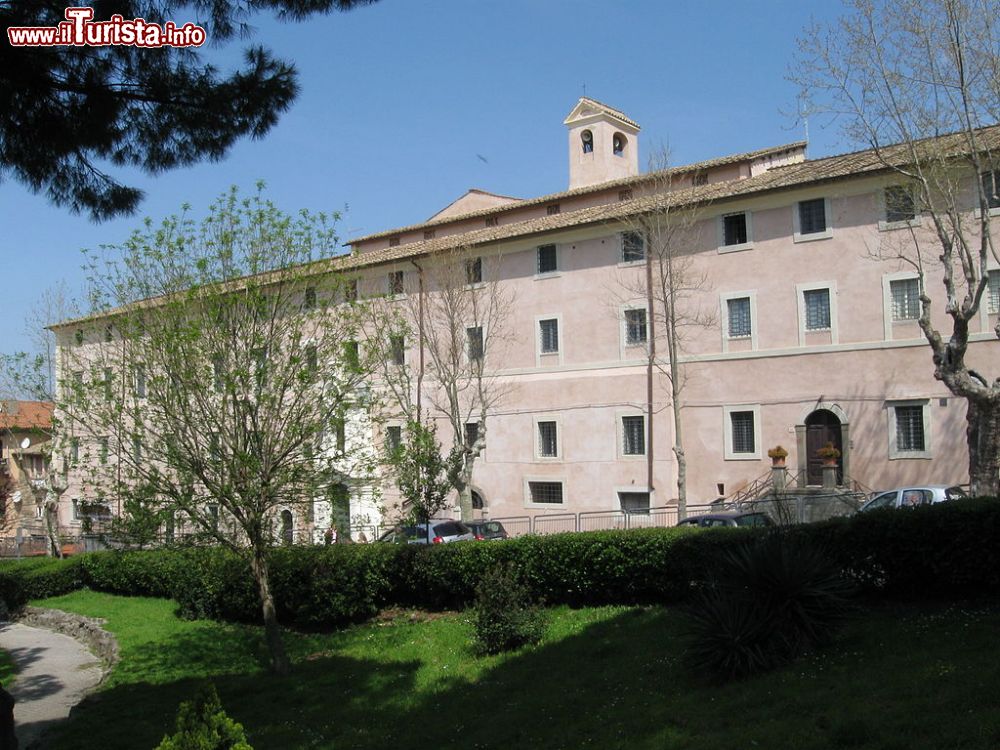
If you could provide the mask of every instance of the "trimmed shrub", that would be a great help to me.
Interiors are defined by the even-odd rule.
[[[719,679],[739,678],[769,669],[793,658],[806,651],[826,644],[848,613],[853,586],[845,577],[840,565],[802,537],[772,533],[723,554],[716,568],[716,576],[689,607],[689,647],[686,654],[692,667]]]
[[[0,566],[0,600],[8,612],[15,612],[32,599],[63,595],[84,586],[80,558],[59,559],[46,557],[7,562]]]
[[[214,686],[207,685],[200,688],[194,699],[181,703],[176,721],[176,733],[164,738],[155,750],[253,750],[247,741],[242,725],[230,718],[223,709]]]
[[[544,634],[545,624],[543,615],[531,601],[527,587],[518,580],[516,571],[509,564],[491,569],[482,578],[476,590],[476,600],[471,614],[475,633],[473,645],[476,651],[483,654],[494,654],[539,642]]]

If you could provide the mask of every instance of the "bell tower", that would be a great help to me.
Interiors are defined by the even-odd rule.
[[[638,141],[639,125],[622,113],[588,97],[581,97],[564,122],[568,129],[569,153],[569,189],[590,186],[617,179],[638,175]]]

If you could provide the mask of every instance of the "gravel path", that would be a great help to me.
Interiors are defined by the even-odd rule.
[[[102,675],[102,664],[87,648],[72,638],[52,631],[14,623],[0,623],[0,648],[10,653],[19,670],[9,691],[16,700],[14,714],[20,749],[27,750],[47,727],[67,717],[74,706],[99,683]]]

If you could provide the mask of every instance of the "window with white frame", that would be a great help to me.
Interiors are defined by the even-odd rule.
[[[755,460],[760,458],[760,405],[735,405],[723,407],[724,425],[724,447],[726,460]]]
[[[916,206],[913,191],[909,186],[895,185],[886,188],[884,192],[885,214],[885,220],[887,224],[893,224],[913,221],[916,217]]]
[[[622,510],[629,513],[644,513],[648,514],[650,509],[650,492],[619,491],[618,494],[620,505]]]
[[[625,327],[625,340],[626,346],[638,346],[645,345],[648,339],[646,310],[642,308],[636,309],[627,309],[624,311]]]
[[[528,488],[529,502],[537,504],[563,504],[563,483],[560,481],[528,481]]]
[[[556,421],[552,420],[536,421],[537,431],[537,449],[539,458],[556,458],[559,456],[558,445],[558,425]]]
[[[988,302],[987,309],[990,314],[996,314],[1000,313],[1000,270],[992,270],[988,272]]]
[[[751,337],[753,332],[751,304],[750,296],[745,297],[734,297],[726,300],[727,312],[727,334],[729,338],[746,338]]]
[[[804,326],[807,331],[827,330],[831,328],[831,305],[830,290],[825,288],[803,290]]]
[[[558,272],[558,259],[557,248],[555,244],[545,244],[537,247],[536,251],[537,259],[536,271],[539,275],[544,274]]]
[[[622,416],[621,421],[622,454],[626,456],[640,456],[646,454],[645,416]]]
[[[555,354],[559,352],[559,327],[557,318],[538,320],[539,332],[539,345],[541,354]]]
[[[622,263],[630,263],[639,262],[645,260],[646,254],[646,244],[642,233],[634,231],[630,231],[621,233]]]
[[[929,401],[925,399],[890,402],[888,406],[889,452],[889,459],[918,458],[931,458],[930,447]]]
[[[891,312],[893,321],[917,320],[920,315],[920,286],[918,278],[907,278],[890,280]]]
[[[827,216],[826,198],[818,198],[813,200],[800,201],[797,206],[798,226],[798,234],[805,235],[821,234],[827,231],[829,224]]]
[[[745,211],[722,216],[722,240],[723,246],[730,247],[744,245],[750,241],[748,215]]]

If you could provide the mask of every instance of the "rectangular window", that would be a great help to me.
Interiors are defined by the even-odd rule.
[[[545,354],[559,353],[559,340],[558,319],[539,320],[540,353]]]
[[[399,426],[390,426],[386,428],[385,441],[386,450],[390,453],[394,453],[399,450],[402,444],[402,428]]]
[[[478,422],[467,422],[465,425],[465,443],[467,447],[472,447],[478,439],[479,435],[479,426]]]
[[[920,405],[894,406],[895,411],[896,431],[896,450],[902,452],[922,452],[926,450],[924,427],[924,408]]]
[[[305,309],[315,309],[317,302],[317,294],[316,287],[306,287],[304,294],[304,298],[303,305]]]
[[[749,297],[727,299],[728,337],[731,338],[750,337],[752,334],[752,325],[751,302]]]
[[[400,237],[396,236],[389,239],[388,245],[391,249],[391,247],[396,247],[400,245]]]
[[[622,451],[623,455],[630,456],[645,455],[646,451],[645,442],[645,418],[642,416],[624,416],[622,419]]]
[[[401,295],[404,291],[404,271],[394,271],[389,273],[388,278],[388,290],[391,295]]]
[[[430,229],[432,230],[425,230],[423,234],[424,240],[434,239],[436,235],[436,230]]]
[[[305,363],[306,369],[309,374],[315,374],[318,370],[318,350],[316,345],[307,345],[305,348]]]
[[[465,260],[467,284],[472,285],[481,283],[483,279],[482,268],[482,259],[479,257]]]
[[[401,366],[405,364],[405,339],[403,335],[394,335],[390,337],[390,355],[392,363],[396,365]]]
[[[484,353],[484,345],[483,330],[481,326],[476,326],[467,328],[468,357],[470,361],[479,361],[483,359]]]
[[[555,215],[560,213],[561,209],[559,204],[550,204],[546,208],[547,215]]]
[[[528,482],[529,488],[530,502],[542,504],[561,504],[563,501],[563,482],[531,481]]]
[[[744,212],[723,216],[723,241],[725,246],[742,245],[748,242],[747,214]]]
[[[732,448],[733,454],[747,453],[752,454],[756,452],[755,440],[754,417],[754,411],[734,411],[730,413]]]
[[[806,201],[800,201],[798,205],[799,227],[799,233],[803,235],[819,233],[825,232],[827,228],[826,205],[824,197]]]
[[[490,216],[485,218],[485,226],[490,227],[494,227],[498,226],[498,217],[494,216]]]
[[[105,328],[105,342],[112,342],[114,333],[114,328],[113,324],[107,324]]]
[[[830,289],[814,289],[803,291],[805,315],[805,330],[825,330],[831,328]]]
[[[345,367],[352,372],[356,372],[360,370],[360,349],[358,341],[352,340],[343,342],[343,358]]]
[[[345,301],[350,302],[358,301],[358,279],[350,279],[345,284],[344,292],[345,296]]]
[[[70,441],[70,460],[74,465],[79,461],[80,453],[80,438],[74,436]]]
[[[1000,171],[995,170],[981,173],[981,181],[983,192],[989,208],[1000,208]]]
[[[136,465],[140,464],[142,460],[142,439],[138,436],[133,436],[132,447],[133,458]]]
[[[646,251],[644,238],[642,234],[638,232],[625,232],[621,234],[622,250],[622,262],[628,263],[641,261],[645,260]]]
[[[646,309],[630,309],[624,311],[626,332],[626,346],[637,346],[646,344],[647,340],[647,330]]]
[[[101,463],[103,464],[107,463],[109,455],[109,439],[106,435],[99,438],[99,458]]]
[[[624,511],[628,513],[643,513],[648,514],[650,509],[650,494],[647,492],[618,492],[621,508]]]
[[[919,298],[920,292],[919,279],[913,278],[911,279],[899,279],[890,281],[892,316],[893,321],[916,320],[920,315],[920,302]]]
[[[146,398],[146,376],[144,366],[136,366],[134,369],[134,393],[137,398]]]
[[[619,191],[618,200],[621,201],[631,200],[633,197],[633,191],[630,189],[623,189]]]
[[[988,272],[988,288],[987,292],[988,300],[988,312],[992,314],[1000,313],[1000,270],[993,270]]]
[[[552,273],[558,270],[557,250],[556,245],[552,244],[539,246],[537,249],[537,274]]]
[[[539,457],[550,458],[558,457],[558,434],[557,423],[554,421],[537,421],[538,437],[538,453]]]
[[[334,416],[331,422],[332,430],[335,436],[336,452],[343,454],[346,449],[346,420],[343,415],[339,414]]]
[[[113,385],[114,383],[113,372],[111,368],[104,368],[103,373],[103,380],[104,394],[106,399],[109,400],[113,397]]]
[[[905,186],[890,186],[885,189],[884,195],[887,223],[906,222],[913,220],[916,216],[915,203],[912,190]]]
[[[215,392],[223,392],[225,385],[225,360],[223,355],[215,355],[212,362],[213,370],[213,385]]]

